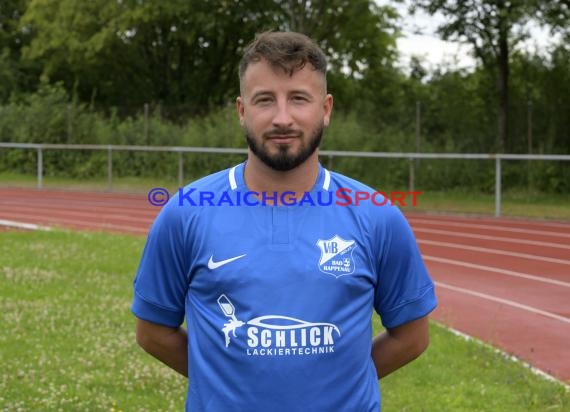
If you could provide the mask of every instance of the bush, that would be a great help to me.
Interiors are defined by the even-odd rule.
[[[214,147],[247,147],[233,106],[214,111],[205,116],[192,118],[185,123],[174,123],[163,120],[158,109],[145,120],[143,110],[126,117],[119,117],[117,109],[109,109],[106,114],[94,111],[87,105],[73,103],[61,84],[41,86],[37,93],[23,96],[0,108],[0,142],[93,144]],[[384,152],[412,152],[416,149],[414,132],[377,125],[363,121],[356,112],[333,114],[330,127],[325,131],[322,150]],[[415,167],[416,190],[458,190],[492,193],[495,185],[494,166],[493,161],[465,160],[440,160],[422,159]],[[321,159],[324,165],[381,190],[397,190],[408,186],[410,164],[407,159],[336,157]],[[531,162],[504,161],[502,186],[506,189],[520,189],[554,193],[567,193],[570,189],[570,169],[567,162]],[[107,150],[44,150],[44,175],[86,179],[105,176],[107,169]],[[175,178],[178,174],[179,154],[166,152],[136,152],[114,151],[113,156],[113,175],[118,176]],[[208,174],[244,160],[245,156],[183,153],[185,176],[194,178]],[[0,171],[35,175],[37,154],[34,150],[14,149],[1,149],[0,154]],[[460,150],[452,136],[444,134],[435,143],[426,138],[422,142],[422,152],[452,152]]]

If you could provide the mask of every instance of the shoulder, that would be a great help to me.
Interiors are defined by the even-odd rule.
[[[397,202],[393,202],[391,197],[392,193],[386,188],[375,189],[357,180],[335,172],[330,172],[331,176],[331,182],[329,190],[333,192],[336,205],[343,206],[338,208],[343,215],[347,214],[363,228],[367,232],[374,235],[376,241],[381,241],[403,231],[408,231],[408,223]]]
[[[202,200],[205,198],[219,197],[221,193],[233,190],[232,181],[236,181],[232,177],[237,165],[197,179],[178,189],[172,193],[169,200],[163,207],[158,215],[157,220],[163,221],[165,220],[170,221],[176,225],[191,220],[196,216],[211,208],[207,208],[207,203]]]
[[[200,178],[187,184],[183,189],[195,188],[202,191],[211,190],[228,190],[232,189],[232,182],[235,182],[235,171],[239,164],[230,168],[225,169]]]
[[[358,208],[359,212],[358,215],[365,216],[369,216],[375,219],[382,217],[397,217],[401,215],[399,208],[391,201],[389,191],[383,188],[377,189],[371,187],[357,180],[336,172],[330,172],[331,178],[330,190],[334,193],[338,205]]]
[[[353,190],[357,190],[371,192],[375,192],[375,189],[372,188],[361,182],[357,180],[337,172],[329,171],[331,178],[331,189],[335,190],[339,188],[347,188]]]

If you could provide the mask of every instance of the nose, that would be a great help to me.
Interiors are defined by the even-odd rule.
[[[293,124],[293,119],[290,112],[286,101],[279,101],[276,107],[276,111],[275,115],[273,119],[273,126],[279,128],[290,128]]]

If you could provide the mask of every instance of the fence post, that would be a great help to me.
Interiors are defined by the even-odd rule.
[[[43,176],[43,152],[41,147],[38,147],[37,152],[37,186],[38,190],[42,190]]]
[[[148,139],[149,135],[148,130],[149,132],[149,104],[145,102],[144,107],[144,138],[145,144],[149,145],[149,141]]]
[[[72,106],[73,105],[69,104],[67,106],[67,137],[68,137],[67,141],[69,144],[72,140],[73,130],[72,119],[73,115]]]
[[[495,158],[495,217],[501,217],[501,159],[498,155]]]
[[[421,126],[421,103],[420,101],[416,101],[416,117],[415,132],[416,140],[415,144],[416,148],[416,152],[419,153],[420,151]],[[415,160],[419,163],[419,158]]]
[[[333,156],[331,155],[328,156],[328,161],[327,166],[328,170],[332,170],[333,164]]]
[[[182,152],[178,152],[178,176],[179,188],[183,187],[184,173],[184,169],[183,154]]]
[[[409,185],[408,189],[410,193],[414,191],[415,183],[415,168],[414,166],[416,159],[412,157],[408,157],[409,165]]]
[[[533,108],[532,101],[529,100],[527,103],[527,138],[528,150],[528,154],[532,154],[533,150],[533,145],[532,141],[533,133],[533,118],[532,120]]]
[[[112,146],[108,145],[107,173],[108,175],[108,184],[107,191],[112,192],[112,166],[113,168],[112,159]]]

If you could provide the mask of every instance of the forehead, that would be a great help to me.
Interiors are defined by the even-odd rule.
[[[325,77],[308,62],[301,70],[296,71],[291,75],[280,68],[271,66],[267,61],[263,59],[257,62],[250,63],[247,68],[240,83],[241,91],[243,95],[251,95],[260,91],[267,91],[277,93],[295,90],[304,90],[310,93],[317,94],[324,92]]]

